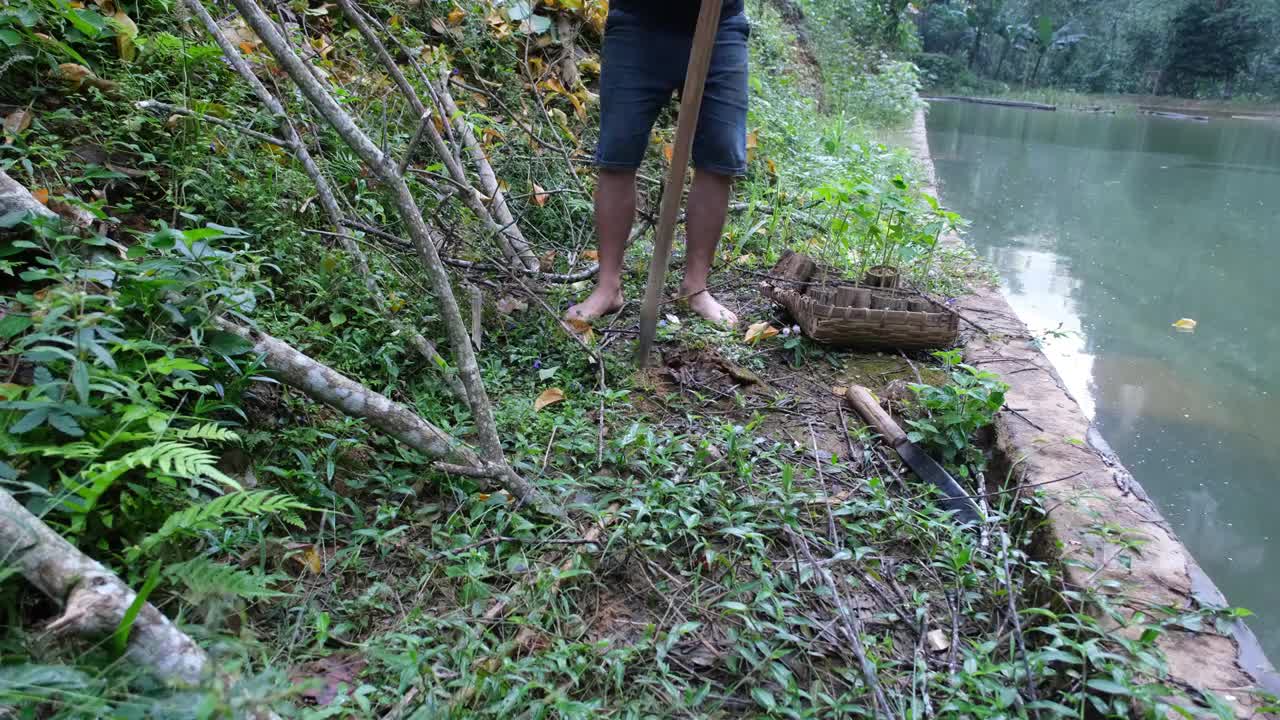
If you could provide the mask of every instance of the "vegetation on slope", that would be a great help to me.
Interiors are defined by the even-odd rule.
[[[0,704],[18,717],[325,717],[778,715],[971,716],[1161,713],[1180,692],[1164,687],[1152,640],[1169,625],[1218,619],[1214,611],[1155,610],[1128,634],[1085,610],[1086,591],[1061,588],[1054,567],[1029,555],[1042,509],[1008,477],[984,483],[985,461],[970,432],[998,410],[998,382],[947,354],[931,364],[830,352],[789,331],[755,342],[672,313],[661,331],[665,362],[653,373],[633,374],[628,353],[635,311],[575,337],[556,321],[591,270],[590,151],[602,2],[367,4],[363,9],[408,79],[403,93],[338,4],[295,3],[275,9],[292,45],[379,148],[409,167],[405,180],[451,270],[452,295],[479,299],[479,374],[492,404],[501,460],[568,518],[517,502],[498,476],[476,477],[485,429],[448,332],[448,307],[382,180],[299,96],[260,37],[226,6],[208,10],[285,109],[289,125],[268,111],[184,4],[12,0],[0,8],[5,126],[0,168],[67,221],[11,213],[0,219],[0,442],[3,491],[143,596],[90,642],[44,626],[63,610],[5,564]],[[891,254],[926,288],[954,293],[970,271],[971,257],[937,249],[938,234],[961,222],[916,189],[910,157],[868,140],[867,124],[902,121],[915,108],[914,77],[884,46],[902,32],[890,14],[806,2],[827,111],[816,108],[813,69],[772,4],[754,3],[751,175],[739,186],[715,281],[753,323],[782,323],[753,288],[783,248],[804,249],[851,270]],[[983,529],[957,529],[856,426],[848,440],[832,386],[863,382],[909,405],[921,440],[945,449],[954,471],[991,493],[992,522]],[[211,657],[216,677],[195,689],[166,688],[133,662],[143,599],[172,619]],[[381,396],[439,431],[469,467],[441,463],[431,447],[318,389],[277,359],[282,346],[346,376],[363,398]],[[490,161],[514,221],[496,229],[496,195],[464,138],[469,131]],[[642,176],[660,178],[673,118],[664,118]],[[498,251],[517,224],[541,271]],[[643,280],[647,237],[628,254],[630,296]],[[462,108],[421,121],[413,100],[433,106],[447,91]],[[907,378],[945,384],[952,373],[954,390],[900,392]],[[644,182],[644,218],[653,215],[659,186]],[[332,187],[337,222],[317,187]],[[308,175],[301,149],[313,155],[321,172]]]

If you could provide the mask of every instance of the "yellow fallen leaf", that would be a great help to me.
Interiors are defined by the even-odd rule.
[[[138,29],[134,21],[127,15],[123,9],[117,8],[116,12],[112,15],[112,19],[117,23],[116,41],[119,57],[126,62],[132,62],[136,56],[136,48],[134,41],[138,34]]]
[[[92,71],[85,66],[74,63],[63,63],[58,66],[60,76],[68,84],[78,88],[83,83],[85,79],[93,75]]]
[[[536,205],[540,207],[545,206],[549,198],[549,196],[545,190],[538,183],[533,183],[533,199]]]
[[[535,411],[540,411],[550,405],[561,402],[566,398],[562,389],[553,387],[546,390],[537,397],[534,404]]]
[[[320,574],[323,570],[323,559],[321,555],[314,545],[307,545],[299,554],[291,556],[301,565],[303,569],[315,574]],[[290,545],[291,548],[301,548],[297,545]]]
[[[5,143],[7,145],[12,143],[15,136],[30,128],[33,116],[32,112],[28,109],[19,109],[6,116],[3,122],[3,129],[6,136]]]
[[[456,26],[462,23],[466,15],[466,12],[459,8],[455,7],[448,15],[447,18],[450,25]]]
[[[599,258],[599,252],[596,250],[586,250],[582,255],[583,258],[589,261],[598,262]]]
[[[1172,327],[1181,332],[1194,332],[1197,326],[1197,321],[1189,318],[1182,318],[1173,323]]]
[[[761,340],[770,338],[779,334],[779,330],[773,327],[768,322],[761,322],[750,325],[744,337],[744,343],[753,344]]]
[[[45,188],[38,188],[31,191],[32,196],[40,203],[47,206],[49,197],[49,190]]]
[[[592,325],[587,321],[577,318],[569,318],[564,321],[564,325],[572,332],[578,335],[590,344],[594,337],[594,331]]]
[[[662,154],[668,164],[673,163],[674,147],[672,143],[665,143],[662,147]]]
[[[844,386],[832,386],[831,390],[833,394],[839,397],[844,397],[849,389]]]

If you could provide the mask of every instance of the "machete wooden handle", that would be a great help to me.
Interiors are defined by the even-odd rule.
[[[866,387],[856,385],[849,388],[846,393],[846,398],[866,423],[875,428],[891,447],[896,448],[908,440],[906,434],[887,412],[882,409],[876,399]]]

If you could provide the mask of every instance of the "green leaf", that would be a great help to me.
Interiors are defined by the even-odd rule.
[[[0,43],[2,43],[9,47],[16,47],[22,43],[22,38],[16,31],[9,29],[0,29]]]
[[[71,415],[61,412],[51,412],[48,417],[48,422],[51,426],[67,435],[74,437],[84,437],[84,431]]]
[[[1087,684],[1090,688],[1106,693],[1124,696],[1130,696],[1133,694],[1131,690],[1125,686],[1110,680],[1102,679],[1090,679]]]
[[[82,404],[88,403],[89,395],[89,378],[87,365],[83,361],[78,361],[73,365],[72,376],[72,383]]]
[[[12,313],[8,313],[0,321],[0,338],[11,338],[21,333],[34,324],[31,316]]]
[[[752,687],[751,694],[754,700],[768,711],[774,711],[777,707],[777,703],[774,696],[768,689],[761,687]]]
[[[241,355],[251,350],[253,346],[252,342],[236,334],[223,331],[216,331],[206,335],[206,343],[209,349],[222,355],[229,356]]]
[[[131,629],[138,615],[150,594],[156,587],[160,579],[160,565],[158,561],[150,567],[147,577],[132,603],[122,618],[112,637],[113,646],[117,656],[123,655],[126,650]]]
[[[334,311],[329,314],[329,321],[332,326],[337,327],[346,323],[348,319],[344,313],[340,311]]]
[[[18,435],[28,432],[43,424],[49,416],[50,410],[48,407],[40,407],[30,411],[9,428],[9,432],[13,434]]]

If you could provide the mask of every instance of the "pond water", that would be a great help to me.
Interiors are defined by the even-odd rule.
[[[1152,117],[1037,111],[937,101],[928,116],[929,142],[945,203],[971,220],[969,239],[1000,272],[1008,299],[1034,333],[1046,333],[1045,348],[1071,391],[1232,604],[1258,613],[1249,623],[1274,661],[1280,652],[1280,402],[1280,124],[1243,120],[1186,121]],[[1178,332],[1171,325],[1182,317],[1198,321],[1193,333]]]

